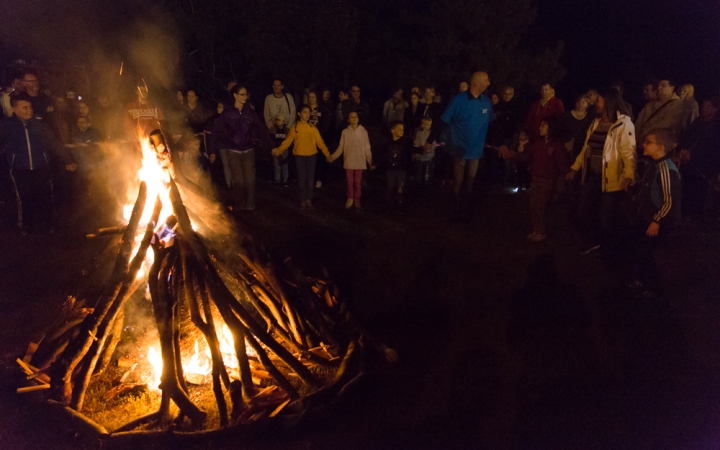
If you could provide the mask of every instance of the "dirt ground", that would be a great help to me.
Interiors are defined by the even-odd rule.
[[[295,189],[270,185],[262,175],[258,181],[257,210],[241,217],[276,255],[293,255],[308,271],[326,267],[365,326],[400,355],[400,363],[380,366],[344,404],[297,430],[232,442],[214,442],[192,447],[179,442],[153,448],[314,449],[694,449],[720,449],[720,342],[718,296],[720,289],[719,231],[681,227],[658,254],[667,290],[664,299],[636,300],[624,288],[619,264],[598,254],[579,256],[580,241],[572,226],[572,207],[560,203],[553,208],[549,240],[532,245],[523,238],[528,231],[527,195],[483,188],[470,223],[448,221],[449,191],[435,188],[410,196],[402,213],[386,211],[378,173],[374,173],[363,196],[364,212],[344,211],[344,181],[336,177],[318,190],[315,213],[300,213]],[[51,323],[66,294],[72,291],[107,243],[101,239],[87,241],[83,234],[99,226],[116,225],[101,213],[105,205],[90,202],[65,212],[59,233],[22,236],[12,227],[12,203],[0,205],[3,221],[0,240],[0,449],[82,449],[83,438],[67,431],[36,406],[41,394],[17,395],[18,371],[13,362],[35,334]]]

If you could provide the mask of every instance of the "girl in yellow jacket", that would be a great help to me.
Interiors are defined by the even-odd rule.
[[[278,148],[272,150],[274,156],[280,155],[292,145],[295,158],[300,191],[301,210],[314,209],[311,202],[313,193],[315,169],[318,148],[322,151],[326,158],[330,159],[330,153],[317,128],[309,122],[311,111],[309,106],[303,105],[298,112],[299,120],[291,126],[287,137]]]

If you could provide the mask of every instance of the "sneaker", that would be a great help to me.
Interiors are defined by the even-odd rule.
[[[579,252],[580,255],[585,255],[593,252],[600,249],[600,244],[596,244],[591,246]]]
[[[360,199],[355,199],[354,201],[354,205],[357,210],[361,209],[361,206]]]
[[[349,198],[348,198],[345,204],[345,208],[348,209],[352,207],[354,202],[353,199]]]
[[[284,188],[288,188],[289,186],[289,184],[286,180],[284,183],[283,181],[283,186]]]
[[[322,182],[319,180],[317,180],[315,184],[315,187],[319,189],[320,188],[322,187]]]

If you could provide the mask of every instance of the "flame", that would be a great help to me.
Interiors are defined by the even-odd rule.
[[[159,194],[163,206],[159,218],[159,223],[163,223],[171,213],[171,205],[169,193],[170,173],[169,168],[161,165],[156,152],[151,146],[148,138],[144,137],[140,138],[141,148],[142,164],[138,172],[137,177],[139,181],[144,181],[147,186],[147,201],[142,215],[140,221],[141,224],[147,224],[151,217],[154,206],[155,200]],[[125,205],[123,213],[125,220],[129,221],[133,208],[133,203],[129,203]]]
[[[211,363],[206,354],[201,354],[199,351],[199,344],[197,340],[195,340],[194,345],[194,351],[190,358],[187,362],[183,363],[183,371],[188,374],[192,373],[196,374],[205,375],[209,374],[211,371]]]
[[[163,361],[160,352],[156,350],[154,346],[149,346],[147,354],[147,359],[154,371],[153,377],[148,382],[150,389],[155,390],[159,390],[159,386],[161,382],[161,378],[163,367]]]

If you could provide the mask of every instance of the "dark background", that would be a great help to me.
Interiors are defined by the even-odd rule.
[[[639,105],[641,85],[648,77],[671,76],[679,82],[694,82],[697,96],[718,95],[717,74],[720,70],[719,3],[709,0],[622,1],[518,0],[475,2],[448,0],[444,2],[418,1],[338,0],[293,2],[274,0],[259,2],[218,0],[142,2],[138,0],[104,2],[93,0],[31,0],[22,2],[4,2],[0,9],[0,62],[6,66],[17,58],[85,67],[93,91],[126,89],[116,78],[121,60],[125,62],[126,84],[134,85],[134,78],[141,75],[163,89],[196,84],[208,98],[216,97],[227,79],[235,78],[266,90],[271,76],[281,75],[292,90],[315,84],[338,86],[354,81],[363,84],[367,96],[385,97],[394,85],[435,84],[447,93],[455,90],[458,81],[474,70],[487,69],[495,85],[508,82],[525,89],[529,101],[543,79],[559,82],[556,94],[567,102],[590,87],[602,87],[618,79],[627,85],[627,98]]]

